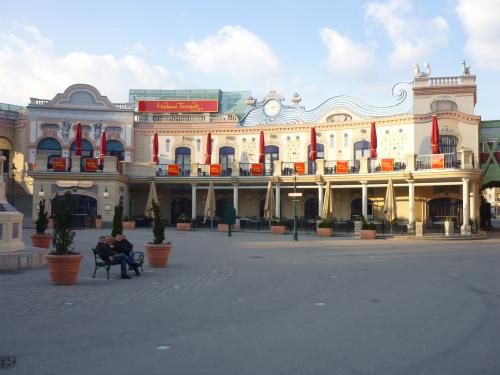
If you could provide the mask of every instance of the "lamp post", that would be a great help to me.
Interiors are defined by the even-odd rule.
[[[11,181],[10,198],[10,202],[13,207],[14,205],[14,191],[15,177],[17,170],[14,163],[12,164],[11,173]]]
[[[294,215],[294,222],[293,237],[294,241],[298,241],[298,237],[297,218],[297,202],[298,198],[296,192],[296,187],[297,171],[295,167],[294,168]]]

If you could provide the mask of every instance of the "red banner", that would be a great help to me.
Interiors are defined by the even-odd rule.
[[[179,176],[180,172],[180,168],[178,164],[169,164],[167,167],[167,175],[170,176]]]
[[[431,168],[434,169],[440,169],[444,168],[444,155],[442,154],[434,154],[436,155],[432,155],[432,161]]]
[[[336,166],[336,173],[348,173],[348,161],[337,161]]]
[[[67,162],[65,158],[53,158],[51,159],[52,163],[52,166],[54,171],[66,171],[67,169]]]
[[[85,161],[84,167],[86,172],[94,172],[98,170],[98,159],[94,158],[86,158]]]
[[[384,172],[390,172],[394,171],[394,159],[392,158],[388,158],[384,159],[381,159],[381,171]]]
[[[263,164],[259,163],[256,163],[251,165],[251,175],[254,176],[262,176],[263,174]]]
[[[218,100],[153,100],[149,101],[141,100],[138,103],[138,112],[151,112],[174,113],[195,113],[218,112]]]
[[[294,169],[297,175],[304,175],[305,173],[305,163],[301,162],[296,162],[298,163],[294,163]]]
[[[210,167],[210,176],[220,176],[221,174],[221,165],[219,164],[211,164]]]

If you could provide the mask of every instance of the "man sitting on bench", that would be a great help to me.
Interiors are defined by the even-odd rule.
[[[133,268],[137,276],[141,275],[140,274],[137,264],[132,261],[123,253],[119,254],[115,253],[111,247],[107,245],[104,236],[100,236],[99,241],[95,249],[102,260],[109,263],[114,265],[119,263],[121,266],[121,279],[130,279],[130,276],[127,275],[127,264]]]
[[[129,259],[129,260],[133,262],[134,260],[133,244],[128,241],[125,235],[120,234],[116,234],[116,239],[111,246],[111,247],[116,253],[121,254],[125,254]]]

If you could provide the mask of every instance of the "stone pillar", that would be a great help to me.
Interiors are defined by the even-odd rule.
[[[416,159],[416,155],[414,154],[409,154],[405,156],[406,170],[408,172],[414,172],[415,170]]]
[[[368,173],[368,164],[369,160],[368,157],[361,157],[360,160],[360,167],[359,172],[360,174],[364,174]]]
[[[280,214],[281,203],[280,198],[281,197],[280,190],[280,185],[281,184],[277,183],[275,185],[275,191],[276,197],[275,195],[276,213],[276,217],[279,218],[281,217]]]
[[[81,156],[77,155],[72,155],[71,158],[71,172],[80,172],[81,170]]]
[[[282,161],[280,160],[274,160],[274,171],[273,175],[276,176],[281,176],[282,172]]]
[[[104,156],[103,159],[103,173],[117,173],[117,157],[113,156]]]
[[[190,176],[192,177],[194,176],[198,176],[198,171],[199,163],[191,163],[190,170]]]
[[[45,172],[47,171],[48,159],[48,155],[37,154],[35,157],[35,163],[36,167],[35,172]]]
[[[235,161],[233,164],[232,172],[231,176],[239,176],[240,174],[240,162]]]
[[[473,169],[474,167],[473,158],[473,154],[472,150],[468,150],[462,149],[460,154],[461,162],[461,168],[464,169]]]
[[[238,186],[239,186],[236,182],[233,186],[233,203],[237,217],[239,215],[238,204],[239,200],[238,193]]]
[[[362,214],[366,221],[367,220],[368,222],[367,212],[368,206],[367,187],[366,181],[364,182],[362,182]]]
[[[474,222],[475,221],[476,205],[476,180],[473,179],[471,182],[470,197],[470,206],[469,219]]]
[[[197,193],[196,184],[192,184],[192,207],[191,218],[194,219],[196,218],[197,204]]]
[[[416,237],[423,237],[424,233],[423,226],[423,222],[416,222],[415,227],[415,233]]]
[[[408,210],[409,211],[408,218],[408,229],[411,230],[414,228],[415,222],[415,197],[414,190],[415,192],[414,182],[415,181],[411,180],[409,181],[408,182],[409,193]]]
[[[470,210],[470,201],[469,182],[469,178],[463,178],[463,200],[462,198],[463,204],[463,224],[461,230],[462,234],[470,234],[471,232],[471,228],[469,224]]]
[[[320,217],[322,216],[323,204],[323,184],[321,183],[317,183],[318,185],[318,216]]]
[[[324,175],[325,167],[325,163],[324,159],[317,159],[316,162],[316,175]]]

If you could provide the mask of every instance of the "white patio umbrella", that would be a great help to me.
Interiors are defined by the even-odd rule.
[[[207,218],[211,220],[211,226],[212,224],[212,220],[215,216],[215,210],[216,206],[215,201],[215,194],[214,187],[212,182],[209,183],[209,188],[207,192],[206,202],[205,206],[204,215],[204,220],[205,222]]]
[[[275,215],[276,208],[275,199],[272,182],[270,181],[269,180],[266,194],[266,198],[264,208],[264,218],[267,220],[271,220]]]
[[[396,203],[396,199],[393,184],[392,179],[389,179],[387,187],[385,200],[384,205],[384,213],[389,222],[391,223],[395,221],[397,217]]]
[[[152,203],[153,199],[158,205],[158,197],[154,181],[151,182],[151,183],[149,192],[145,208],[145,216],[150,217],[152,217]]]
[[[322,212],[322,219],[325,220],[330,218],[333,212],[333,196],[331,190],[331,183],[332,182],[328,181],[327,182],[325,190],[323,207]]]

